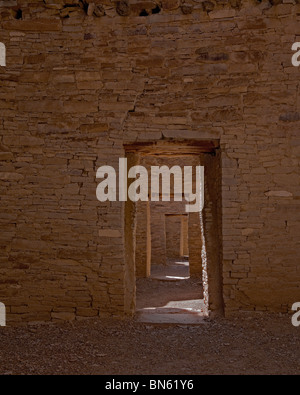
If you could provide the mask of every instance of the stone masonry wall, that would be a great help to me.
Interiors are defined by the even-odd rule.
[[[117,167],[119,158],[125,156],[124,143],[157,141],[163,139],[219,140],[222,166],[222,245],[223,295],[226,314],[237,314],[241,311],[287,312],[300,295],[299,244],[299,163],[300,145],[299,70],[291,65],[291,46],[300,36],[300,5],[291,0],[229,1],[168,0],[143,2],[130,2],[58,0],[0,1],[0,40],[7,48],[7,67],[0,67],[0,224],[0,301],[7,305],[8,324],[30,321],[69,320],[105,314],[122,315],[125,306],[124,263],[124,204],[119,202],[100,203],[96,199],[96,169],[105,164]]]
[[[180,258],[181,256],[181,243],[182,221],[182,216],[174,216],[166,215],[165,217],[166,231],[166,250],[167,258],[176,259]]]

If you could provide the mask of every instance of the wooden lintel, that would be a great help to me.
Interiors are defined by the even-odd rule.
[[[196,155],[206,153],[214,153],[218,149],[220,144],[219,140],[175,140],[160,140],[162,141],[150,142],[137,142],[130,144],[124,145],[125,151],[129,153],[131,152],[138,153],[145,156],[170,156],[174,157],[179,156],[185,156]]]

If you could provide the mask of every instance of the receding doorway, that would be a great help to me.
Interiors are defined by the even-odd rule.
[[[165,202],[160,199],[156,201],[139,202],[135,203],[128,201],[125,206],[125,230],[126,252],[125,283],[125,307],[127,314],[152,312],[163,315],[167,312],[170,323],[182,322],[188,324],[197,323],[197,318],[207,316],[210,311],[222,313],[223,309],[222,290],[221,257],[221,226],[220,159],[217,142],[178,142],[165,142],[160,143],[136,144],[125,147],[129,166],[142,165],[149,168],[154,164],[159,166],[166,165],[170,167],[177,165],[184,166],[194,165],[204,166],[205,176],[202,187],[205,191],[205,203],[203,212],[185,214],[183,201],[181,205],[174,201]]]

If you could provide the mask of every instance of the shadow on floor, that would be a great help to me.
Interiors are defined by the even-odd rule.
[[[189,266],[188,261],[184,260],[169,261],[167,265],[157,265],[152,267],[151,277],[147,279],[137,279],[137,313],[136,317],[139,322],[158,324],[179,324],[196,325],[202,323],[207,314],[203,300],[202,278],[189,278]]]

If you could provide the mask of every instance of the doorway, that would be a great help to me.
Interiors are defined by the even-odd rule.
[[[202,317],[211,314],[223,314],[221,233],[222,227],[221,206],[221,173],[219,141],[182,141],[178,142],[170,141],[163,141],[158,143],[134,144],[125,146],[126,156],[130,167],[140,165],[150,168],[154,164],[160,165],[165,164],[169,166],[178,164],[185,166],[193,164],[204,166],[205,172],[205,179],[203,185],[205,192],[205,204],[202,212],[186,214],[184,210],[184,201],[180,203],[173,201],[168,202],[158,201],[137,202],[127,201],[125,207],[125,313],[132,315],[138,310],[145,309],[165,309],[169,314],[173,314],[171,321],[175,316],[175,312],[182,314],[194,313]],[[148,302],[143,306],[142,291],[148,289],[149,293],[144,295],[144,299]],[[169,292],[159,296],[159,289],[169,288]],[[180,288],[182,292],[185,286],[185,294],[180,296]],[[159,284],[158,280],[169,284]],[[175,293],[170,294],[171,287]]]

